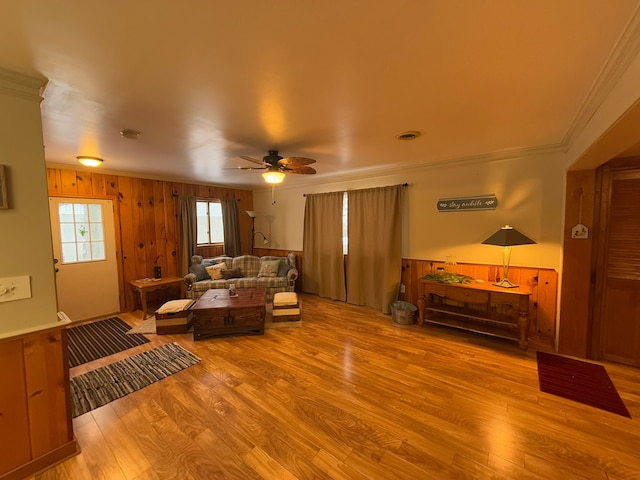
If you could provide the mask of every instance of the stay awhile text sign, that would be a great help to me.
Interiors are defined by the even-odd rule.
[[[485,195],[481,196],[452,198],[445,198],[437,200],[437,209],[441,212],[480,210],[492,210],[496,208],[498,204],[498,201],[495,195]]]

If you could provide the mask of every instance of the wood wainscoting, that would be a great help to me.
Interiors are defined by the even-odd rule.
[[[556,313],[558,278],[558,273],[554,269],[510,266],[509,271],[509,279],[516,284],[528,287],[531,291],[529,310],[530,323],[528,332],[530,345],[537,349],[551,351],[555,350],[556,340]],[[401,280],[405,287],[405,292],[400,294],[399,299],[417,305],[419,293],[419,280],[425,275],[436,271],[437,267],[445,267],[444,261],[423,260],[403,258]],[[495,282],[500,279],[502,272],[502,266],[466,263],[457,263],[456,268],[457,273],[490,282]]]
[[[77,442],[74,437],[71,418],[71,404],[69,388],[69,368],[67,356],[66,325],[50,329],[0,340],[0,364],[4,366],[0,371],[0,451],[0,480],[23,479],[79,453]]]

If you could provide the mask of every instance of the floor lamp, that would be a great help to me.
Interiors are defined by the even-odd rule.
[[[509,225],[505,225],[499,230],[481,243],[483,244],[494,245],[503,247],[503,278],[498,282],[493,284],[493,285],[505,288],[516,288],[518,285],[513,284],[508,278],[508,271],[510,262],[511,250],[512,246],[531,244],[536,244],[536,242],[532,240]]]
[[[251,231],[251,253],[253,256],[254,244],[255,220],[255,216],[256,216],[254,211],[246,211],[246,212],[251,218],[251,226],[252,224]]]
[[[255,235],[261,235],[263,239],[263,244],[266,246],[269,242],[268,238],[261,232],[255,232],[255,219],[256,215],[254,211],[246,211],[246,212],[251,218],[252,223],[251,234],[251,253],[253,256],[254,249],[254,245]]]

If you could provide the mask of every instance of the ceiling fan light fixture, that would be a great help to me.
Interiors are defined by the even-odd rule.
[[[402,140],[404,141],[409,140],[413,140],[420,136],[422,132],[416,131],[405,131],[394,136],[398,140]]]
[[[277,184],[282,183],[285,177],[284,173],[278,170],[269,170],[261,174],[266,182],[272,184]]]
[[[103,164],[103,159],[97,157],[87,156],[78,156],[76,157],[81,164],[85,166],[92,167],[97,167]]]

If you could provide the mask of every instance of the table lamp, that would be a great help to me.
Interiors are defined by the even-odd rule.
[[[532,240],[509,225],[505,225],[498,231],[482,242],[482,244],[494,245],[503,247],[503,277],[498,283],[494,283],[495,286],[506,288],[516,288],[518,285],[513,284],[508,278],[508,272],[512,246],[531,244],[536,244],[536,242]]]

